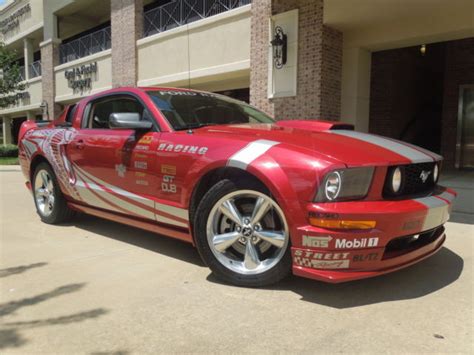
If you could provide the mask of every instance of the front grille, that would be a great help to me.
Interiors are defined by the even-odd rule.
[[[435,241],[445,230],[443,226],[440,226],[432,230],[422,233],[418,235],[412,235],[400,237],[392,240],[386,245],[384,253],[382,260],[393,258],[410,252],[420,248]]]
[[[435,163],[431,162],[429,163],[424,163],[405,165],[401,165],[399,166],[402,170],[402,183],[400,191],[398,193],[394,193],[391,189],[391,181],[392,171],[398,167],[398,166],[389,167],[385,181],[383,193],[383,198],[405,198],[409,196],[423,195],[433,191],[436,184],[433,178],[433,171]],[[429,174],[424,183],[422,177],[423,172]]]

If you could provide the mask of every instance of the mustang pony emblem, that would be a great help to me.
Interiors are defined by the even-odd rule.
[[[420,176],[419,176],[423,183],[425,183],[431,173],[431,171],[425,171],[423,170],[420,174]]]

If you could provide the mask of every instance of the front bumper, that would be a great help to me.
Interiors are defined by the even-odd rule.
[[[307,209],[309,214],[349,220],[376,220],[376,227],[369,230],[353,230],[329,229],[307,225],[293,229],[292,247],[293,273],[299,276],[335,283],[348,281],[380,275],[403,268],[418,262],[436,253],[442,246],[445,240],[444,224],[449,218],[452,202],[457,194],[452,190],[442,188],[429,197],[408,200],[388,201],[359,201],[317,204],[308,204]]]

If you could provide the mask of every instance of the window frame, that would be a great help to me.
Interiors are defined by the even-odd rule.
[[[122,98],[133,100],[139,103],[143,107],[143,111],[142,118],[146,110],[150,117],[152,124],[152,129],[148,132],[160,132],[160,129],[157,123],[156,118],[153,114],[148,107],[139,96],[131,93],[125,92],[116,92],[104,95],[95,98],[87,103],[82,115],[81,120],[81,129],[90,130],[114,130],[110,128],[101,128],[89,127],[89,125],[91,118],[92,109],[94,105],[101,101],[109,101],[116,100]]]

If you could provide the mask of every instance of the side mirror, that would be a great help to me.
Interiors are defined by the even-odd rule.
[[[112,129],[122,129],[143,130],[147,131],[153,127],[152,122],[148,121],[140,120],[140,115],[137,113],[111,113],[109,117],[109,127]]]

